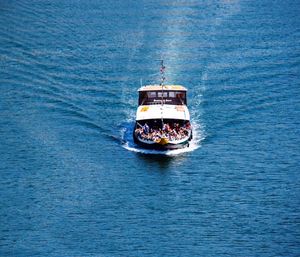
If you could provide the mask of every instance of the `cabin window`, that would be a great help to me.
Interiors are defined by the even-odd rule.
[[[168,92],[163,92],[164,93],[162,94],[162,92],[159,92],[158,93],[158,97],[160,97],[161,99],[162,95],[163,95],[164,98],[167,98],[168,96]]]
[[[172,98],[176,97],[175,96],[175,92],[174,91],[170,91],[169,93],[169,97]]]
[[[155,98],[157,94],[157,92],[155,91],[149,91],[151,92],[147,92],[148,99],[149,98]]]

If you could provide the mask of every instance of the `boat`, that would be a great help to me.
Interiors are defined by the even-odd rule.
[[[173,150],[188,147],[193,135],[190,120],[190,114],[187,105],[187,88],[181,85],[168,84],[164,84],[165,78],[164,74],[165,68],[162,60],[160,71],[162,76],[160,84],[142,85],[138,90],[139,97],[134,128],[133,131],[133,138],[135,143],[142,148],[166,151],[167,150]]]

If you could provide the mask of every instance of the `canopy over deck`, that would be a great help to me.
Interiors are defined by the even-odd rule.
[[[153,119],[166,119],[185,120],[190,120],[190,115],[188,110],[186,106],[184,105],[176,106],[178,105],[171,105],[165,104],[163,105],[147,105],[139,106],[136,113],[136,119],[137,121]]]

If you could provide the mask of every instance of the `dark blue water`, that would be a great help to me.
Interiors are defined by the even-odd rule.
[[[300,1],[173,1],[169,0],[85,1],[19,1],[1,0],[0,7],[0,256],[254,256],[300,256],[300,35]],[[164,59],[167,67],[167,83],[183,84],[189,88],[189,103],[196,137],[190,149],[169,155],[158,155],[136,149],[132,142],[130,131],[137,105],[137,91],[142,77],[144,83],[152,82],[159,78],[159,59]]]

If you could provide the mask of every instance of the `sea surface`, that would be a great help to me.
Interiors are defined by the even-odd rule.
[[[188,256],[229,257],[300,256],[300,1],[262,0],[258,1],[218,0],[213,1],[189,0],[73,0],[0,0],[0,256]],[[159,67],[161,59],[165,60],[167,83],[184,84],[189,90],[188,97],[195,137],[189,149],[163,153],[143,150],[134,145],[131,135],[137,104],[137,90],[140,85],[159,81]]]

